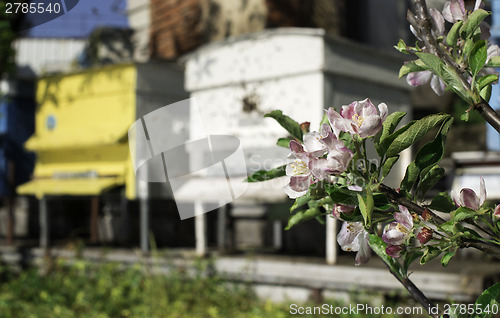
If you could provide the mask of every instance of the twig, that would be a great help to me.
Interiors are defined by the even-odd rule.
[[[425,213],[428,213],[437,224],[442,224],[446,221],[428,209],[424,208],[410,200],[393,189],[381,183],[378,189],[387,195],[388,199],[398,204],[402,205],[415,212],[421,216]]]
[[[414,202],[410,200],[393,189],[383,184],[379,185],[379,190],[387,195],[388,199],[394,203],[402,205],[415,212],[419,215],[421,215],[426,211],[438,225],[443,223],[446,221],[428,209],[422,207]],[[464,248],[472,247],[480,250],[500,260],[500,247],[497,246],[490,243],[471,239],[463,239],[462,242],[461,247]]]
[[[499,114],[485,101],[483,100],[479,103],[474,105],[474,109],[496,130],[500,133],[500,118]]]
[[[405,288],[410,294],[414,300],[421,304],[430,316],[437,318],[442,316],[438,314],[434,314],[430,312],[431,308],[436,308],[435,304],[431,302],[419,288],[407,277],[402,277],[396,272],[394,272],[388,264],[384,262],[391,273]],[[442,317],[448,317],[446,314]]]

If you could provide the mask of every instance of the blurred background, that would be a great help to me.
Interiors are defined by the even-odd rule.
[[[284,232],[291,203],[281,189],[286,179],[251,185],[241,197],[221,205],[224,194],[220,187],[227,182],[225,175],[200,174],[182,184],[177,198],[168,181],[152,183],[136,180],[128,140],[128,128],[138,120],[148,125],[146,115],[164,106],[189,98],[197,107],[188,106],[182,118],[167,118],[160,126],[161,138],[183,143],[201,137],[195,116],[203,118],[204,134],[236,136],[241,142],[248,173],[285,164],[288,150],[277,146],[276,139],[287,136],[280,126],[262,115],[276,108],[300,122],[310,121],[312,130],[319,125],[324,109],[368,98],[376,104],[384,101],[391,111],[407,111],[406,122],[437,112],[452,113],[456,120],[450,132],[443,164],[447,174],[431,194],[466,187],[479,189],[479,176],[485,176],[489,200],[500,200],[500,139],[476,113],[466,123],[459,118],[468,107],[449,93],[437,97],[428,86],[413,88],[397,77],[401,64],[412,57],[400,54],[392,47],[401,39],[410,44],[415,41],[406,21],[406,11],[411,8],[411,0],[183,0],[17,1],[0,0],[0,194],[3,198],[0,213],[0,234],[5,262],[26,263],[41,256],[48,249],[56,256],[83,244],[90,260],[100,248],[109,247],[110,259],[133,263],[136,248],[148,256],[152,248],[169,250],[175,259],[215,256],[216,268],[233,276],[250,266],[254,272],[243,279],[252,281],[262,297],[305,300],[347,293],[354,288],[391,291],[400,287],[375,259],[364,269],[352,268],[354,254],[342,252],[336,245],[337,222],[327,218],[326,225],[313,221]],[[499,275],[496,264],[485,261],[477,275],[476,255],[463,253],[461,263],[444,274],[431,265],[411,276],[432,298],[468,301]],[[180,204],[201,208],[215,204],[219,209],[181,221],[178,210]],[[391,173],[388,183],[397,187],[412,156],[412,149],[403,152],[398,168]],[[497,1],[485,1],[486,9],[493,10],[492,41],[498,41],[495,20]],[[445,1],[428,0],[428,6],[441,10]],[[22,5],[36,4],[36,11],[23,13]],[[491,105],[500,107],[494,92]],[[15,14],[16,2],[22,10]],[[466,1],[471,8],[475,1]]]

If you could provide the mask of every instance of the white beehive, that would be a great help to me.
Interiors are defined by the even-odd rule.
[[[370,98],[375,105],[384,101],[391,111],[410,111],[410,99],[407,84],[398,78],[398,71],[403,62],[400,56],[384,54],[345,40],[325,36],[323,30],[311,29],[287,28],[260,32],[205,46],[186,57],[185,88],[197,102],[204,123],[203,127],[191,125],[190,139],[201,139],[206,133],[217,135],[232,135],[240,139],[249,173],[260,169],[273,167],[286,163],[287,149],[276,146],[277,138],[286,136],[286,132],[273,120],[262,116],[270,111],[280,109],[285,114],[300,122],[311,122],[311,130],[317,130],[325,109],[332,106],[337,109],[353,101]],[[403,173],[396,168],[392,178],[400,180]],[[408,162],[408,156],[402,156],[401,161]]]

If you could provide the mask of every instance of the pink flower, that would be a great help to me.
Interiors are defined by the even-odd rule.
[[[386,248],[386,254],[394,258],[399,258],[401,255],[401,251],[404,249],[400,246],[394,245],[388,245]]]
[[[335,204],[332,211],[332,216],[340,220],[341,214],[346,214],[351,215],[355,208],[355,206],[349,205],[339,204]]]
[[[500,219],[500,204],[498,205],[497,205],[494,211],[493,216],[495,218],[498,220]]]
[[[289,145],[291,152],[289,158],[293,160],[286,165],[286,175],[291,177],[288,185],[283,188],[284,192],[292,199],[305,195],[307,192],[309,187],[313,182],[313,177],[309,167],[310,155],[304,150],[303,146],[296,141],[292,140]]]
[[[309,168],[314,176],[318,179],[322,180],[333,174],[339,174],[347,170],[350,161],[353,156],[352,151],[345,147],[343,141],[338,139],[333,133],[330,126],[327,123],[322,125],[321,133],[314,134],[317,142],[312,140],[308,142],[312,145],[310,146],[317,145],[314,148],[315,154],[321,154],[327,153],[326,158],[312,158],[309,163]],[[306,143],[306,138],[304,138],[304,143]]]
[[[419,71],[408,74],[407,79],[407,83],[412,86],[418,86],[426,84],[430,81],[431,87],[436,94],[440,96],[443,95],[444,91],[446,87],[443,81],[439,77],[435,75],[430,71]]]
[[[371,256],[371,249],[369,245],[369,233],[365,230],[362,222],[344,222],[340,232],[337,237],[337,241],[338,243],[344,251],[352,251],[357,252],[355,260],[355,265],[358,266],[361,264],[366,264],[369,260]]]
[[[378,107],[380,115],[377,113],[377,109],[368,98],[362,101],[356,101],[346,106],[342,106],[340,114],[330,107],[327,112],[328,119],[335,135],[338,136],[340,131],[348,132],[352,134],[356,134],[363,138],[374,136],[382,127],[383,122],[387,116],[388,112],[387,105],[384,103],[379,104]]]
[[[484,179],[481,176],[480,181],[480,191],[479,198],[473,190],[469,188],[465,188],[461,189],[460,193],[458,194],[452,190],[451,195],[457,207],[467,207],[473,210],[477,210],[484,204],[486,197],[486,192]]]
[[[389,224],[385,227],[384,232],[382,236],[383,241],[384,241],[390,245],[402,245],[411,234],[413,227],[413,218],[406,207],[399,205],[400,212],[394,214],[394,218],[396,221]]]

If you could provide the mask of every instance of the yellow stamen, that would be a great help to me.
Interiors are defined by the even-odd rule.
[[[361,127],[364,121],[364,118],[358,115],[359,114],[354,114],[352,119],[356,122],[359,127]]]
[[[298,175],[303,174],[308,172],[308,168],[306,164],[302,161],[296,161],[291,163],[292,171],[293,175]]]

